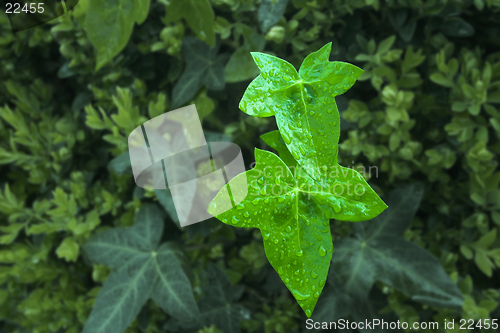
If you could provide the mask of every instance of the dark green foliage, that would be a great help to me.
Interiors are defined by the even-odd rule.
[[[500,200],[498,158],[500,151],[500,53],[499,2],[495,0],[387,0],[325,1],[185,0],[81,0],[74,10],[47,24],[13,35],[6,16],[0,9],[0,241],[0,332],[82,332],[94,306],[114,300],[104,295],[123,282],[123,269],[147,267],[148,260],[116,266],[83,250],[105,235],[143,227],[143,209],[162,211],[163,233],[155,235],[156,263],[176,281],[181,280],[187,291],[183,304],[196,304],[200,313],[196,321],[186,320],[168,305],[166,288],[148,283],[135,304],[128,304],[129,319],[112,323],[116,329],[130,324],[125,332],[304,332],[306,316],[266,259],[262,237],[253,229],[233,228],[214,219],[179,229],[168,193],[138,189],[126,161],[127,138],[131,130],[151,118],[185,104],[196,103],[205,130],[225,135],[241,147],[249,170],[255,148],[277,151],[284,160],[286,145],[277,134],[274,118],[247,117],[238,107],[246,88],[259,73],[247,51],[268,53],[289,61],[297,70],[305,57],[332,42],[330,61],[348,62],[364,70],[355,85],[343,95],[335,98],[340,114],[339,165],[365,168],[365,179],[391,208],[394,194],[408,205],[403,211],[387,209],[383,215],[371,221],[353,223],[330,220],[333,248],[331,267],[325,287],[311,318],[330,322],[342,318],[359,321],[374,318],[411,323],[448,320],[500,318],[498,303],[500,292]],[[203,46],[197,67],[217,59],[216,69],[190,86],[187,78],[193,59],[182,47],[190,41]],[[351,258],[365,264],[362,275],[353,270]],[[173,92],[174,88],[191,92],[181,99]],[[141,277],[152,279],[161,276],[157,273]],[[183,260],[162,259],[170,254]],[[124,10],[112,10],[121,3]]]

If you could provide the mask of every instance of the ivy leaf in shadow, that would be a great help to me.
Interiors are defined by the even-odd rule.
[[[194,37],[188,36],[183,39],[182,46],[182,50],[183,56],[186,61],[186,67],[184,71],[174,87],[172,93],[172,109],[178,108],[192,99],[203,86],[210,90],[221,90],[225,88],[224,66],[228,58],[229,54],[218,54],[219,46],[217,42],[215,47],[211,47],[207,44]]]
[[[344,237],[337,241],[332,258],[332,268],[329,279],[330,283],[341,287],[343,292],[350,297],[351,302],[363,303],[375,281],[379,281],[402,292],[413,300],[436,307],[453,308],[458,308],[462,306],[463,298],[461,292],[444,270],[440,263],[431,253],[417,245],[404,239],[401,235],[411,222],[419,206],[423,193],[422,185],[415,184],[393,190],[389,195],[388,203],[391,208],[369,222],[359,223],[354,226],[356,232],[355,237]]]

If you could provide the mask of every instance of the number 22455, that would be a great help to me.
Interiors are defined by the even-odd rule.
[[[35,7],[36,4],[31,3],[28,9],[28,5],[27,2],[21,10],[21,5],[18,3],[7,3],[6,6],[6,13],[21,13],[21,11],[28,13],[28,11],[31,13],[42,13],[44,12],[43,3],[38,3],[38,7]]]

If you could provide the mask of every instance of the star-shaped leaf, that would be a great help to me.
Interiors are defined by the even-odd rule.
[[[171,315],[186,320],[195,320],[199,315],[198,308],[194,299],[191,284],[185,272],[187,258],[175,242],[167,242],[159,245],[163,229],[163,223],[160,210],[156,206],[146,205],[137,213],[136,222],[131,228],[116,228],[104,231],[91,238],[85,245],[84,249],[88,256],[93,262],[109,266],[113,270],[98,295],[91,313],[84,327],[83,333],[122,333],[133,321],[146,301],[151,298],[166,312]]]
[[[305,166],[310,163],[313,168],[311,177],[318,179],[317,170],[323,167],[335,166],[337,162],[338,146],[340,131],[340,117],[335,101],[335,96],[342,94],[352,86],[363,71],[359,68],[351,64],[337,61],[332,62],[328,61],[331,50],[331,42],[309,56],[303,61],[298,73],[291,64],[279,58],[264,53],[251,53],[261,73],[248,87],[240,103],[240,109],[250,115],[261,117],[275,116],[279,130],[290,152],[300,165]]]
[[[272,265],[305,312],[307,316],[311,315],[326,280],[333,249],[328,219],[340,217],[346,220],[368,219],[379,214],[386,206],[377,196],[360,175],[349,169],[352,176],[339,177],[336,181],[342,187],[347,180],[364,185],[366,191],[356,199],[354,193],[338,195],[324,192],[312,178],[301,168],[296,169],[295,176],[282,160],[275,154],[263,150],[255,149],[256,167],[235,177],[219,192],[210,205],[208,211],[224,223],[239,227],[253,227],[261,229],[266,255]],[[239,185],[245,177],[247,181],[248,193],[244,200],[233,209],[226,210],[225,204],[227,196],[238,197],[238,191],[244,191]],[[371,201],[376,197],[379,201],[374,206]],[[363,202],[365,194],[368,199],[367,203]]]
[[[305,59],[298,73],[292,65],[281,59],[261,53],[251,53],[261,73],[249,86],[240,103],[240,108],[249,115],[263,117],[275,115],[279,130],[262,135],[263,140],[279,152],[283,160],[276,155],[259,149],[255,150],[256,167],[235,177],[218,193],[209,206],[209,213],[228,225],[259,228],[263,234],[265,252],[271,264],[307,315],[311,316],[326,280],[333,248],[329,222],[331,218],[355,222],[368,220],[380,214],[387,206],[378,196],[357,171],[338,165],[337,161],[340,121],[334,97],[350,88],[362,71],[358,68],[349,64],[328,61],[331,43]],[[243,201],[233,208],[227,206],[227,197],[243,197],[242,193],[248,193]],[[247,184],[247,188],[241,188],[241,184]]]
[[[409,225],[420,204],[423,192],[422,186],[416,185],[411,185],[399,188],[390,193],[388,200],[391,209],[385,212],[370,222],[355,224],[356,238],[346,237],[339,240],[333,254],[331,276],[329,280],[333,285],[343,286],[338,290],[354,303],[364,303],[373,284],[378,280],[391,287],[396,288],[416,301],[433,306],[451,308],[460,308],[463,301],[462,294],[456,285],[445,272],[437,259],[428,251],[401,237],[403,232]]]
[[[214,48],[194,37],[187,36],[183,39],[182,46],[182,50],[183,56],[186,62],[186,67],[183,73],[177,82],[172,92],[172,108],[177,108],[190,101],[198,92],[203,86],[211,90],[221,90],[225,88],[224,66],[228,58],[229,54],[218,54],[219,46],[217,42]]]

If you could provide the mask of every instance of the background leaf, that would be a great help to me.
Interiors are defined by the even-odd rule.
[[[212,48],[208,45],[194,38],[186,37],[183,41],[182,51],[186,61],[186,68],[172,91],[172,108],[178,108],[193,98],[202,86],[212,90],[220,90],[224,88],[225,84],[223,68],[227,58],[226,54],[218,55],[218,46]]]
[[[463,299],[456,285],[449,279],[438,261],[429,253],[420,247],[405,240],[400,235],[411,220],[419,205],[422,195],[421,186],[411,185],[403,189],[399,189],[392,193],[388,201],[391,208],[372,221],[358,224],[360,229],[354,238],[343,238],[337,242],[332,259],[332,271],[337,277],[337,283],[344,285],[346,292],[351,295],[359,302],[367,298],[369,291],[376,279],[389,286],[399,290],[413,299],[433,306],[440,307],[458,308],[462,306]]]
[[[209,0],[171,0],[166,12],[166,18],[167,22],[177,21],[182,18],[186,19],[187,24],[200,40],[204,41],[213,47],[215,46],[214,18],[214,14]]]
[[[97,56],[95,69],[98,70],[106,64],[124,48],[128,41],[131,35],[134,23],[142,23],[146,18],[149,7],[149,0],[90,0],[90,5],[86,17],[85,26],[87,33],[91,42],[97,50]]]
[[[266,33],[266,32],[280,20],[284,13],[289,0],[262,0],[262,1],[259,7],[258,14],[258,21],[262,32]]]
[[[259,75],[259,70],[252,58],[250,52],[259,52],[263,50],[265,43],[265,38],[246,25],[238,24],[235,28],[236,31],[243,36],[244,41],[243,45],[236,50],[230,58],[224,69],[224,73],[226,82],[237,82],[252,79]]]
[[[164,243],[158,248],[163,229],[162,215],[159,209],[152,205],[146,205],[137,213],[136,222],[132,227],[107,230],[96,235],[85,244],[84,250],[92,261],[109,266],[113,269],[98,295],[92,311],[85,324],[84,332],[100,332],[121,333],[130,325],[148,299],[153,298],[162,309],[168,313],[184,320],[195,320],[199,314],[192,292],[191,284],[184,271],[187,267],[187,259],[180,249],[173,243]]]

